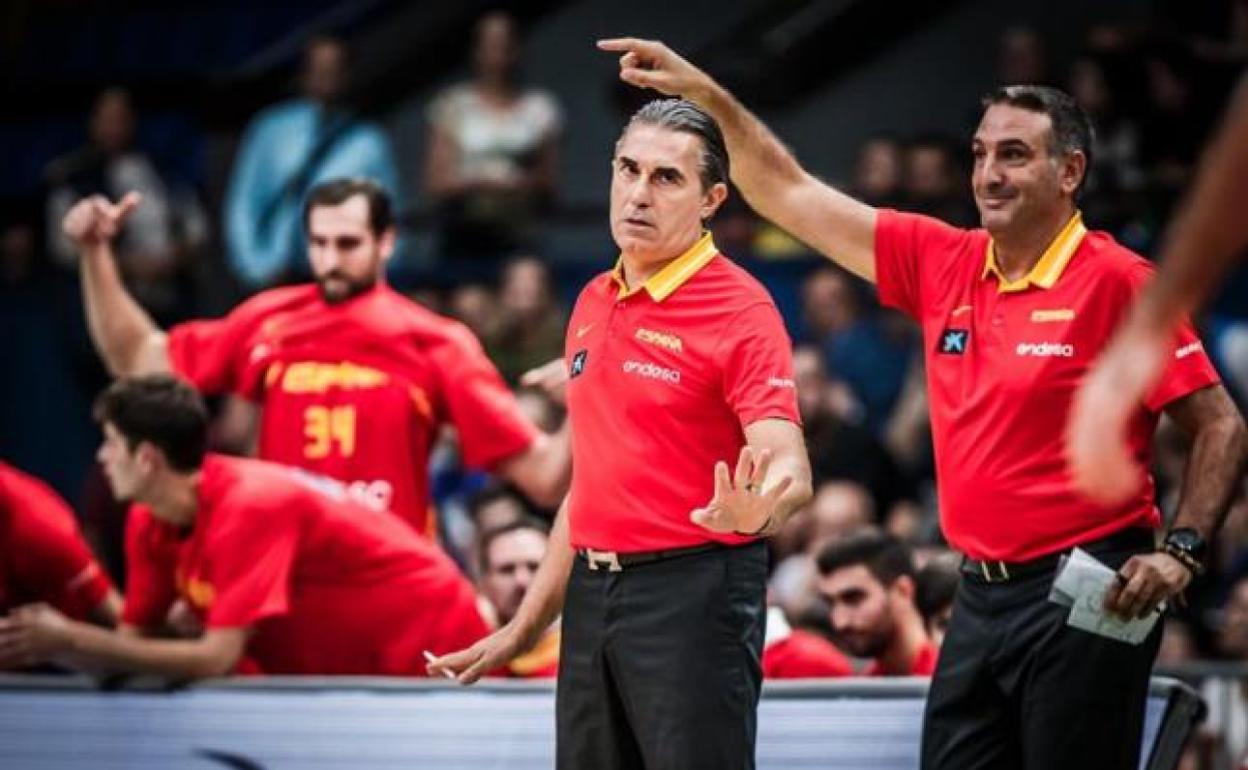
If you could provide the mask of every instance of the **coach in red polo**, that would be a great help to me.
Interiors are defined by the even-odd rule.
[[[710,78],[658,42],[617,39],[599,45],[621,53],[621,78],[630,83],[684,96],[705,107],[722,125],[732,158],[733,180],[754,209],[855,273],[878,284],[881,301],[912,316],[920,324],[924,343],[942,525],[950,543],[965,554],[962,580],[928,697],[922,752],[925,770],[1137,768],[1148,679],[1160,636],[1160,625],[1138,646],[1067,626],[1068,609],[1047,600],[1061,554],[1078,545],[1118,571],[1119,584],[1106,595],[1106,608],[1123,615],[1144,616],[1182,591],[1201,566],[1206,544],[1225,514],[1244,457],[1245,426],[1189,327],[1176,337],[1167,372],[1131,421],[1140,484],[1127,502],[1108,508],[1079,494],[1063,456],[1064,430],[1075,389],[1150,272],[1148,264],[1105,234],[1087,230],[1075,205],[1093,147],[1090,121],[1068,95],[1049,87],[1009,86],[992,93],[971,142],[975,165],[971,181],[983,228],[966,231],[927,217],[875,209],[834,190],[807,173],[769,130]],[[1161,525],[1148,472],[1150,438],[1163,410],[1192,437],[1192,451],[1175,518],[1158,547],[1153,534]]]
[[[483,643],[431,663],[469,682],[525,648],[553,620],[566,586],[557,704],[558,767],[668,770],[753,768],[765,611],[766,550],[760,538],[776,530],[789,512],[810,497],[809,467],[800,430],[789,341],[774,303],[761,285],[719,252],[703,226],[727,196],[728,161],[719,127],[700,108],[675,99],[651,102],[633,116],[615,149],[611,193],[611,232],[622,253],[614,269],[590,281],[578,300],[566,333],[567,401],[573,441],[573,480],[537,578],[514,620]]]

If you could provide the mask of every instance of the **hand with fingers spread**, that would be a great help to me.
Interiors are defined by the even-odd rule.
[[[617,38],[598,41],[597,45],[600,50],[622,54],[619,61],[621,80],[641,88],[653,89],[668,95],[678,96],[697,101],[713,86],[713,81],[708,75],[677,54],[661,42],[634,38]]]
[[[542,365],[524,372],[520,379],[520,384],[525,387],[538,388],[558,404],[566,405],[566,387],[569,377],[564,358],[557,358]]]
[[[763,490],[772,457],[770,450],[756,451],[748,445],[742,448],[734,473],[730,478],[727,464],[722,461],[716,464],[714,495],[705,507],[691,511],[690,519],[704,528],[721,533],[770,535],[774,520],[773,515],[780,499],[793,481],[787,476],[769,490]]]
[[[62,221],[62,228],[66,236],[80,249],[86,250],[109,242],[119,234],[126,220],[143,198],[138,192],[130,191],[115,205],[102,195],[95,195],[78,201],[66,214]]]
[[[4,617],[0,617],[0,670],[26,668],[52,659],[68,645],[71,622],[57,610],[46,604],[39,603],[17,607]]]
[[[505,665],[528,647],[525,637],[512,624],[508,624],[468,648],[429,659],[425,669],[433,677],[453,677],[462,685],[472,684],[487,674]]]
[[[1176,558],[1163,551],[1135,556],[1128,560],[1118,572],[1117,579],[1105,596],[1104,606],[1107,610],[1127,619],[1145,617],[1163,602],[1180,595],[1192,578],[1191,570]]]

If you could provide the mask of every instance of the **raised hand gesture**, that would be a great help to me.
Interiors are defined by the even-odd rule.
[[[774,513],[781,497],[793,481],[787,476],[768,491],[761,490],[772,458],[770,450],[757,451],[747,445],[741,449],[735,471],[731,477],[726,463],[721,461],[716,464],[714,493],[710,502],[704,507],[691,512],[690,517],[692,521],[709,530],[722,533],[770,535]]]
[[[118,235],[125,221],[141,201],[142,197],[138,192],[130,191],[115,205],[102,195],[95,195],[78,201],[67,213],[62,221],[62,228],[65,234],[79,249],[86,250],[108,243]]]
[[[622,54],[619,61],[621,80],[641,88],[650,88],[668,95],[679,96],[696,101],[714,84],[708,75],[677,54],[661,42],[634,38],[617,38],[597,41],[600,50]]]

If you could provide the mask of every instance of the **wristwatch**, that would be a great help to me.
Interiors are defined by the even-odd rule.
[[[1170,531],[1165,538],[1160,549],[1180,562],[1192,572],[1195,577],[1201,575],[1206,571],[1203,563],[1207,550],[1207,544],[1204,538],[1193,528],[1179,528]]]

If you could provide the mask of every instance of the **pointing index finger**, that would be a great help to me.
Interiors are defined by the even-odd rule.
[[[121,217],[127,216],[142,200],[142,196],[139,192],[131,190],[116,205],[113,210],[114,215]]]
[[[619,38],[601,39],[597,41],[597,46],[600,50],[614,52],[619,52],[645,50],[648,42],[637,38],[627,37]]]

